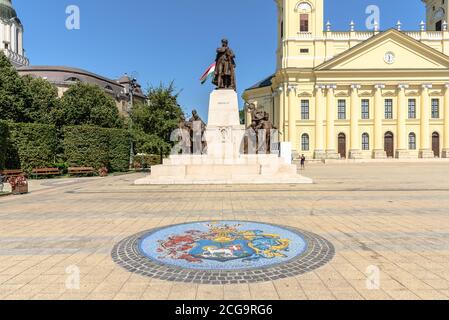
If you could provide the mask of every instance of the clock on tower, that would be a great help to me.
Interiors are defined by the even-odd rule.
[[[448,21],[447,13],[449,8],[448,5],[449,0],[422,0],[426,5],[427,30],[432,31],[442,31],[443,23]]]

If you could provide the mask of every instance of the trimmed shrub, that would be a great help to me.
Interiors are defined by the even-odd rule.
[[[11,169],[21,169],[30,174],[33,168],[47,167],[52,166],[55,159],[56,150],[58,145],[57,135],[55,126],[49,125],[26,123],[1,122],[0,129],[1,133],[0,144],[2,147],[2,155],[0,155],[0,167]]]
[[[117,171],[121,172],[128,171],[129,167],[130,151],[130,135],[127,130],[117,129],[106,129],[109,134],[109,141],[110,145],[109,150],[109,166],[112,171]]]
[[[6,163],[7,147],[7,143],[9,135],[9,129],[5,121],[0,121],[0,170],[6,169],[5,168]]]
[[[104,166],[113,171],[127,171],[129,159],[129,136],[126,130],[116,129],[111,129],[89,126],[68,126],[63,129],[64,136],[63,143],[65,157],[69,166],[88,166],[98,169]]]

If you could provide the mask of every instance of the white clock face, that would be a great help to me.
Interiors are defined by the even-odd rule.
[[[443,17],[444,19],[445,12],[443,8],[439,8],[435,13],[434,16],[434,20],[437,21],[442,19]]]
[[[396,58],[394,53],[392,52],[387,52],[384,57],[384,61],[388,64],[393,64],[395,62]]]

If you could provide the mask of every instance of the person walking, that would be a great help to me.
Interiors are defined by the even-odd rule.
[[[302,155],[300,161],[301,159],[301,169],[304,170],[305,170],[305,163],[306,159],[304,155],[304,154]]]

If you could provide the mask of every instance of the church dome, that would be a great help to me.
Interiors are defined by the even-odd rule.
[[[13,18],[17,18],[17,15],[15,10],[12,5],[11,0],[0,0],[0,18],[5,20],[9,20]]]

